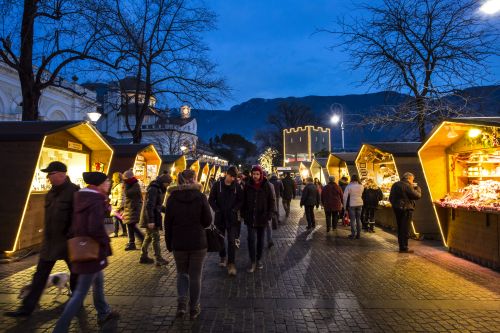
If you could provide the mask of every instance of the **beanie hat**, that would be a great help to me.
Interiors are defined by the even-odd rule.
[[[170,184],[172,181],[172,177],[169,175],[167,174],[163,174],[159,176],[158,175],[157,180],[161,183],[166,183]]]
[[[190,169],[187,169],[178,174],[178,181],[179,185],[187,184],[191,184],[196,182],[195,175],[195,171]]]
[[[238,175],[238,170],[236,166],[230,166],[227,171],[226,173],[231,176],[233,177],[237,177]]]
[[[126,170],[123,174],[123,178],[125,179],[129,179],[134,177],[134,174],[132,170],[130,169]]]
[[[86,184],[93,185],[97,186],[105,182],[107,178],[107,175],[101,172],[83,172],[83,178]]]

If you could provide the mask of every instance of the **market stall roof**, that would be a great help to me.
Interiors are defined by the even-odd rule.
[[[162,162],[165,163],[169,164],[173,163],[183,156],[184,155],[161,155]]]
[[[375,142],[371,143],[364,143],[364,145],[367,145],[386,153],[389,153],[396,157],[397,156],[417,156],[418,149],[421,145],[421,142]]]
[[[318,158],[314,160],[323,168],[325,168],[327,165],[328,158]]]
[[[356,157],[358,153],[356,152],[339,152],[330,154],[337,158],[344,161],[348,165],[355,165],[355,163]]]
[[[136,158],[139,153],[144,156],[148,160],[155,161],[159,167],[161,163],[161,158],[152,144],[114,144],[113,147],[115,155],[111,163],[110,174],[114,172],[122,172],[133,167]]]
[[[190,159],[186,161],[186,167],[189,168],[194,164],[199,161],[195,159]]]
[[[114,153],[115,157],[125,157],[134,156],[136,155],[149,146],[151,145],[149,144],[112,144],[113,150],[114,148]]]

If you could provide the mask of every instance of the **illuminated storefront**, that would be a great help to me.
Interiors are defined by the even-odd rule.
[[[357,153],[347,153],[331,153],[327,161],[327,165],[326,167],[328,171],[328,176],[334,176],[337,182],[340,178],[345,177],[349,179],[352,174],[357,174],[355,163]]]
[[[429,213],[432,209],[432,204],[428,188],[426,187],[423,171],[419,161],[417,151],[421,144],[418,142],[386,142],[382,143],[363,144],[356,158],[355,162],[358,174],[361,179],[366,178],[372,178],[381,189],[383,193],[383,199],[380,203],[379,211],[377,213],[377,223],[396,230],[396,223],[391,205],[388,201],[391,187],[395,182],[400,180],[400,176],[405,172],[410,172],[415,175],[415,182],[419,184],[422,190],[422,198],[416,201],[416,207],[413,216],[412,226],[411,230],[415,236],[423,235],[427,238],[435,239],[440,237],[438,225],[435,217]]]
[[[173,182],[177,182],[177,175],[181,172],[186,169],[187,165],[186,159],[184,155],[162,155],[161,157],[162,163],[160,169],[162,174],[164,172],[170,173],[173,179]]]
[[[10,253],[18,250],[32,247],[41,243],[43,236],[44,218],[43,220],[45,195],[51,187],[47,179],[47,174],[40,171],[53,161],[60,161],[66,164],[68,169],[68,175],[73,182],[81,186],[85,186],[81,174],[86,171],[99,171],[107,173],[113,153],[112,148],[93,126],[87,122],[75,121],[58,121],[34,122],[0,122],[0,151],[5,158],[1,165],[0,170],[4,176],[0,181],[2,188],[2,200],[0,200],[0,219],[2,223],[2,231],[0,237],[0,250]]]
[[[465,118],[445,121],[435,128],[429,137],[419,150],[419,155],[433,202],[433,211],[438,220],[444,244],[454,253],[494,268],[500,267],[499,257],[500,229],[500,118],[479,118],[475,119]]]

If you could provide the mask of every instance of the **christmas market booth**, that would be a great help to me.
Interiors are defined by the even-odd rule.
[[[310,169],[311,177],[314,179],[318,179],[321,184],[325,186],[328,181],[328,175],[326,167],[327,163],[327,159],[325,158],[317,158],[319,159],[314,159],[311,163]]]
[[[419,150],[419,154],[434,206],[433,211],[437,217],[444,244],[451,252],[482,264],[496,269],[500,268],[500,236],[499,232],[500,218],[500,118],[459,118],[445,121],[435,128],[429,137]]]
[[[53,161],[60,161],[67,165],[67,173],[72,182],[82,187],[85,185],[81,174],[86,171],[99,171],[107,173],[113,153],[112,148],[94,127],[90,123],[79,121],[24,121],[22,122],[0,122],[0,152],[5,158],[0,167],[0,171],[5,176],[0,179],[0,185],[2,189],[2,197],[0,201],[0,220],[2,224],[0,236],[0,250],[8,254],[23,249],[31,248],[41,244],[43,236],[44,220],[44,199],[51,186],[47,178],[47,174],[40,171]]]
[[[168,172],[172,177],[174,182],[176,182],[178,173],[181,172],[187,168],[187,163],[186,159],[184,155],[162,155],[161,157],[162,163],[160,169],[160,173]]]
[[[133,170],[135,177],[139,180],[142,190],[145,191],[150,182],[154,180],[158,175],[162,161],[153,144],[112,144],[114,152],[114,157],[110,169],[110,174],[117,172],[123,172],[129,169]]]
[[[202,189],[204,189],[205,185],[208,180],[208,176],[210,171],[210,166],[208,162],[201,162],[200,165],[200,169],[198,173],[198,184],[199,182],[202,186]]]
[[[196,177],[197,178],[199,174],[200,168],[200,164],[199,160],[187,160],[187,162],[186,169],[190,169],[194,171],[195,171]]]
[[[306,179],[306,178],[311,177],[311,162],[300,162],[299,167],[299,173],[303,181],[307,180]]]
[[[357,154],[358,153],[348,152],[331,153],[327,161],[326,166],[329,176],[334,176],[337,182],[340,178],[345,177],[349,178],[353,174],[357,174],[355,162]]]
[[[376,222],[381,225],[392,229],[396,229],[396,221],[389,200],[390,189],[395,182],[400,180],[403,173],[410,172],[415,175],[415,181],[420,187],[422,191],[422,195],[421,199],[416,201],[416,206],[413,216],[411,231],[414,237],[418,237],[422,236],[429,239],[440,239],[439,228],[435,216],[428,213],[432,211],[432,203],[428,187],[425,183],[425,179],[422,168],[420,164],[417,151],[421,144],[420,142],[382,142],[380,143],[363,144],[356,158],[355,162],[358,173],[361,179],[366,178],[372,178],[381,189],[383,193],[383,198],[376,213]]]

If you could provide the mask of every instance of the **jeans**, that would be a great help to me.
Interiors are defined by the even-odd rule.
[[[327,230],[330,230],[331,228],[336,229],[340,212],[339,211],[335,211],[325,210],[326,224]]]
[[[305,208],[305,213],[308,226],[309,227],[315,227],[315,222],[314,209],[314,205],[306,205]]]
[[[267,241],[268,244],[273,243],[273,233],[271,225],[272,222],[268,221],[268,222],[265,228],[265,234]]]
[[[117,235],[118,235],[119,230],[119,226],[121,225],[123,234],[126,235],[127,233],[127,229],[125,225],[122,220],[115,216],[112,217],[114,224],[114,234]]]
[[[79,275],[76,289],[69,301],[67,303],[61,316],[57,322],[55,327],[53,333],[58,333],[67,332],[73,317],[78,313],[91,286],[93,287],[93,301],[98,315],[98,319],[103,319],[111,310],[105,299],[103,286],[104,284],[104,276],[102,270],[98,272],[90,274],[83,274]]]
[[[349,207],[349,215],[351,227],[351,234],[353,237],[359,234],[360,236],[362,223],[361,222],[361,216],[362,206],[353,206]]]
[[[142,241],[144,241],[144,236],[137,226],[137,223],[128,223],[130,224],[126,224],[128,232],[129,245],[130,244],[135,244],[135,236],[137,233],[137,237]]]
[[[398,237],[399,249],[404,250],[408,249],[408,244],[409,226],[411,222],[413,210],[408,210],[393,208],[395,214],[398,230],[397,229]]]
[[[148,255],[148,250],[151,243],[152,243],[155,257],[157,260],[162,258],[160,244],[160,236],[159,229],[156,227],[152,229],[146,228],[146,235],[145,235],[141,250],[142,252],[142,257],[147,257]]]
[[[239,237],[240,222],[234,223],[227,227],[224,225],[217,226],[217,228],[222,234],[226,236],[227,242],[227,253],[226,250],[226,243],[223,249],[218,253],[221,258],[228,256],[228,264],[235,264],[235,239]]]
[[[251,262],[254,263],[261,260],[263,251],[264,243],[263,244],[264,238],[265,227],[253,227],[247,224],[247,229],[248,233],[247,235],[248,245],[248,249]]]
[[[35,308],[38,303],[41,296],[44,290],[49,276],[56,262],[57,261],[51,261],[40,258],[37,265],[35,273],[33,276],[31,287],[31,290],[27,296],[23,299],[22,304],[22,309],[27,312],[32,312]],[[78,274],[70,273],[70,288],[73,292],[77,285]],[[71,273],[71,264],[69,260],[65,260],[68,267]]]
[[[202,272],[204,261],[207,252],[206,248],[201,250],[187,251],[178,251],[174,250],[173,253],[177,271],[177,280],[178,302],[186,305],[189,297],[189,300],[191,309],[198,305],[199,305],[201,293],[201,286]]]
[[[287,218],[288,216],[289,218],[290,210],[290,204],[291,200],[283,199],[282,200],[282,204]]]

